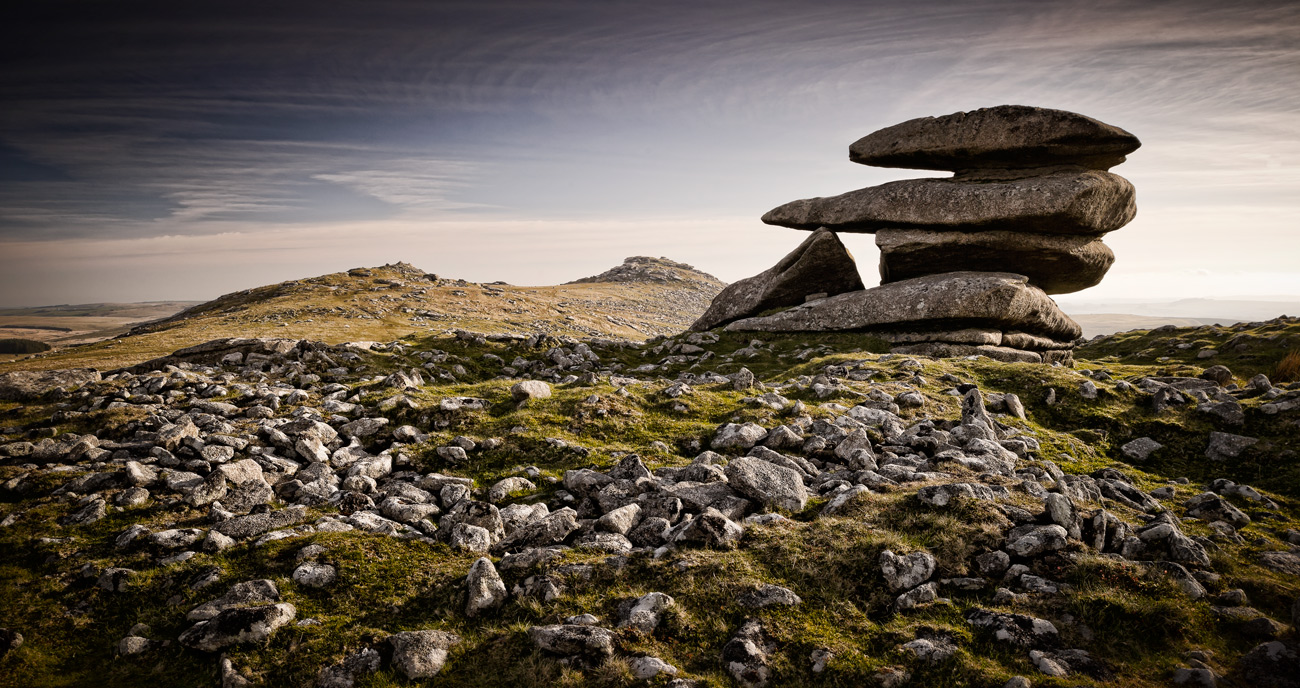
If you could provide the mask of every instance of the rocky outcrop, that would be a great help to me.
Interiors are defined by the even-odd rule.
[[[1116,257],[1097,237],[1125,226],[1136,214],[1134,189],[1128,181],[1107,171],[1141,144],[1128,132],[1075,113],[1022,106],[1001,106],[943,117],[913,120],[869,134],[851,146],[851,160],[865,164],[955,171],[954,177],[901,180],[833,196],[792,201],[768,212],[762,218],[765,223],[807,230],[877,233],[882,283],[879,287],[840,293],[825,288],[826,299],[763,301],[765,289],[791,262],[803,273],[816,274],[809,256],[798,249],[773,269],[732,286],[717,299],[694,329],[706,329],[725,324],[730,332],[861,331],[876,334],[893,345],[894,352],[943,357],[981,355],[1008,362],[1073,363],[1069,351],[1082,330],[1046,295],[1079,291],[1099,283]],[[778,313],[756,315],[784,304],[791,307]],[[842,264],[830,263],[828,269],[838,277]]]

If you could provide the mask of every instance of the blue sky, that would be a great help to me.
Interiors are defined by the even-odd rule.
[[[1115,171],[1138,188],[1138,218],[1105,238],[1118,260],[1102,285],[1058,300],[1300,295],[1300,6],[1286,2],[881,2],[776,1],[550,2],[52,2],[0,15],[0,305],[126,300],[201,299],[263,283],[400,260],[439,274],[520,284],[552,284],[599,272],[631,255],[657,255],[687,262],[729,281],[765,270],[804,238],[801,232],[761,225],[759,215],[783,202],[932,173],[868,168],[847,162],[847,145],[868,132],[911,118],[1010,103],[1074,110],[1130,130],[1145,144]],[[869,285],[877,281],[872,237],[845,236]]]

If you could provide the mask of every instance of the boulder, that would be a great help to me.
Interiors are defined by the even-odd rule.
[[[534,399],[541,399],[548,398],[553,394],[550,385],[545,382],[538,380],[525,380],[517,383],[511,387],[511,394],[513,399],[517,402],[525,402]]]
[[[699,515],[684,524],[675,536],[675,543],[722,549],[733,549],[743,535],[743,527],[729,519],[715,508],[709,506]]]
[[[238,607],[279,602],[281,598],[276,585],[268,579],[257,579],[238,583],[232,586],[225,595],[195,607],[186,616],[187,620],[194,621],[210,620],[226,610]]]
[[[771,677],[768,661],[769,655],[776,650],[776,644],[758,619],[747,619],[728,642],[724,646],[722,652],[722,661],[726,669],[742,688],[761,688],[767,685]]]
[[[624,601],[619,607],[619,617],[618,628],[631,628],[644,633],[652,633],[659,624],[662,613],[675,605],[675,600],[669,595],[658,592],[651,592],[641,597]]]
[[[1125,458],[1131,461],[1145,461],[1153,453],[1164,447],[1160,443],[1149,437],[1140,437],[1124,444],[1120,449]]]
[[[401,673],[411,680],[430,678],[438,674],[446,662],[448,650],[460,642],[460,638],[454,634],[435,630],[399,632],[388,637],[388,641],[393,649],[392,661]]]
[[[773,267],[755,276],[737,281],[723,289],[713,300],[706,312],[690,326],[692,330],[703,331],[774,308],[803,304],[809,294],[833,295],[865,289],[852,256],[832,231],[817,230]]]
[[[759,459],[748,457],[741,457],[730,462],[724,470],[730,485],[739,492],[769,507],[793,511],[801,511],[808,501],[808,494],[799,473],[795,470]]]
[[[1076,292],[1098,284],[1114,262],[1114,253],[1100,240],[1089,236],[1022,233],[1006,231],[961,232],[887,228],[876,232],[876,243],[880,250],[880,272],[882,284],[923,276],[956,271],[1011,272],[1026,275],[1030,284],[1051,295]]]
[[[1213,461],[1222,461],[1237,458],[1248,448],[1258,443],[1258,438],[1214,431],[1210,435],[1205,456]]]
[[[737,603],[741,606],[753,609],[764,608],[774,606],[799,606],[803,601],[797,594],[788,588],[772,584],[764,584],[756,589],[747,590],[737,597]]]
[[[990,631],[997,640],[1024,647],[1035,647],[1050,646],[1058,640],[1058,630],[1050,621],[1019,614],[1005,613],[976,608],[966,615],[967,622],[976,628]]]
[[[905,555],[898,555],[890,550],[883,550],[878,558],[882,573],[891,591],[898,592],[917,587],[929,579],[934,573],[936,566],[936,559],[927,552],[920,551]]]
[[[727,331],[812,332],[823,331],[911,329],[918,326],[949,327],[956,322],[968,326],[1013,329],[1064,341],[1076,340],[1082,333],[1080,326],[1063,313],[1043,291],[1029,285],[1026,276],[1008,273],[956,272],[904,280],[862,291],[848,293],[799,306],[769,316],[744,319],[728,324]]]
[[[57,389],[69,389],[100,381],[102,377],[97,370],[89,368],[37,371],[14,371],[0,374],[0,400],[21,402],[38,401]]]
[[[574,656],[589,660],[600,661],[613,655],[615,644],[615,635],[607,629],[596,626],[569,624],[556,624],[529,628],[529,636],[540,650],[564,656]]]
[[[500,607],[507,597],[507,593],[504,583],[489,558],[484,557],[476,560],[471,567],[466,580],[468,589],[468,598],[466,608],[466,616],[473,617],[483,612],[494,610]]]
[[[242,643],[262,643],[277,629],[293,620],[296,614],[295,606],[286,603],[227,609],[211,619],[199,622],[180,635],[179,642],[184,646],[208,652],[215,652],[231,645]]]
[[[850,161],[872,166],[955,171],[977,169],[1030,168],[1064,164],[1071,164],[1098,169],[1107,169],[1124,161],[1126,156],[1141,145],[1139,140],[1127,131],[1085,116],[1062,110],[1016,105],[1002,105],[943,116],[917,118],[873,132],[850,145]]]
[[[1122,177],[1107,172],[1091,171],[1063,171],[1025,178],[976,182],[953,178],[931,178],[902,180],[860,189],[835,196],[796,200],[768,211],[761,219],[768,224],[807,230],[822,228],[838,232],[869,233],[891,228],[978,232],[992,230],[1062,235],[1099,235],[1122,228],[1136,215],[1135,194],[1132,184]]]

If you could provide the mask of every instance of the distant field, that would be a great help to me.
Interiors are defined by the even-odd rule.
[[[21,338],[44,342],[56,348],[99,341],[125,333],[135,325],[168,317],[200,302],[166,301],[141,303],[105,303],[0,309],[0,338]],[[12,360],[23,355],[0,355],[0,361]]]

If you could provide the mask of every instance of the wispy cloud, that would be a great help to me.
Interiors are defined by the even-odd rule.
[[[834,193],[915,173],[864,168],[845,161],[847,144],[868,131],[908,118],[1011,102],[1074,109],[1129,128],[1146,143],[1119,172],[1138,184],[1140,217],[1115,238],[1129,254],[1155,255],[1191,221],[1199,242],[1211,241],[1206,219],[1248,225],[1228,247],[1204,244],[1170,258],[1189,270],[1199,260],[1260,260],[1278,268],[1300,250],[1284,231],[1300,212],[1300,6],[1294,3],[1173,0],[1091,2],[911,0],[905,2],[672,0],[650,3],[521,0],[171,3],[82,3],[74,14],[39,3],[0,23],[0,165],[17,171],[0,186],[0,248],[72,241],[142,241],[152,237],[214,236],[256,237],[346,223],[400,256],[399,228],[494,220],[520,229],[511,247],[526,256],[583,224],[644,228],[643,222],[714,219],[731,243],[774,232],[755,221],[765,209],[796,197]],[[619,242],[660,256],[709,255],[719,273],[739,276],[768,267],[750,251],[708,253],[712,236],[651,231]],[[553,279],[569,278],[586,255],[580,247],[554,257]],[[463,250],[501,253],[482,233],[457,234]],[[855,237],[863,264],[870,265],[870,240]],[[0,270],[15,268],[14,251],[0,249]],[[752,217],[747,235],[733,220]]]

